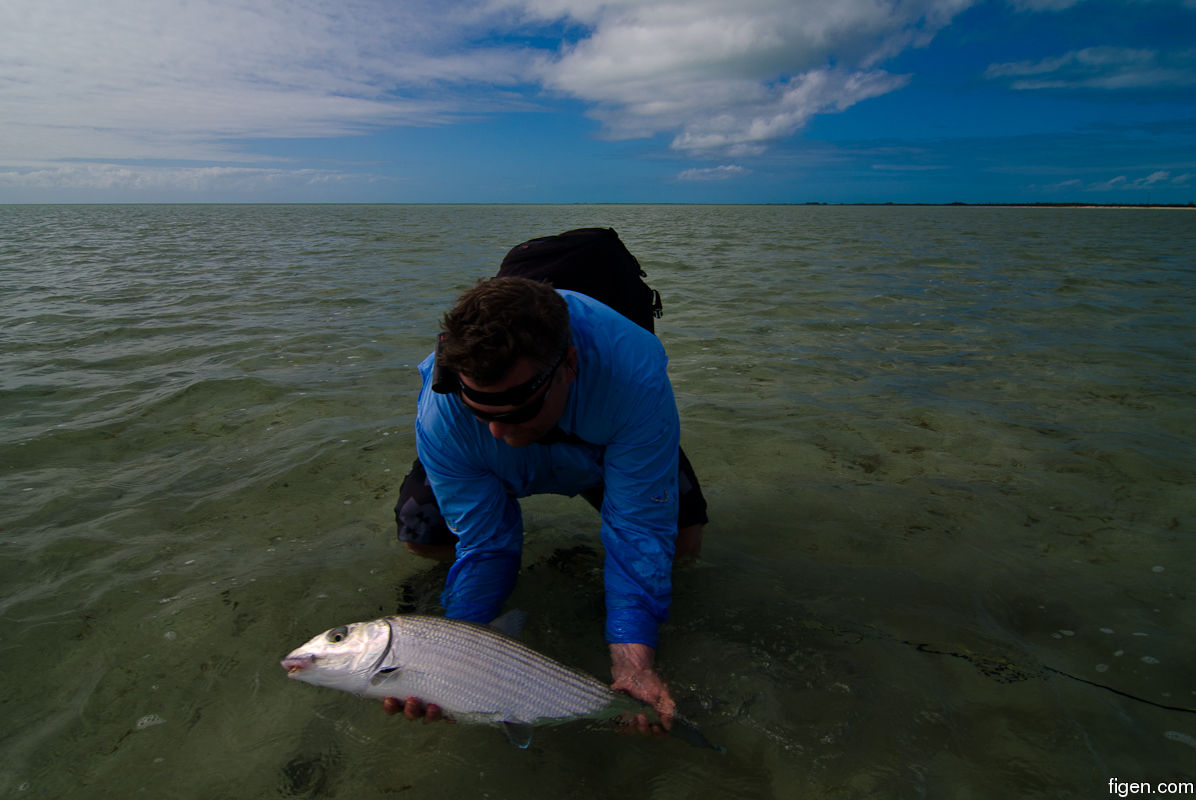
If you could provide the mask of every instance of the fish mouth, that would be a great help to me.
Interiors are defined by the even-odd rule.
[[[284,659],[280,662],[282,667],[287,671],[289,676],[294,676],[301,671],[314,665],[317,656],[312,655],[296,656],[292,655]]]

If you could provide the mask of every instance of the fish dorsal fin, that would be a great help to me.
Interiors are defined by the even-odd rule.
[[[521,639],[524,626],[528,616],[527,612],[515,609],[501,615],[489,623],[489,627],[498,632],[515,639]]]
[[[533,733],[533,726],[525,723],[503,722],[502,725],[506,737],[511,744],[521,749],[527,749],[530,744]]]

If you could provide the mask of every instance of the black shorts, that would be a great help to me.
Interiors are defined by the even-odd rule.
[[[399,541],[426,545],[454,545],[458,538],[446,526],[422,465],[417,458],[401,486],[395,512]],[[678,528],[707,523],[706,503],[697,478],[687,457],[682,449],[679,453],[678,482],[679,501]],[[580,493],[596,508],[601,509],[603,487],[598,485]]]

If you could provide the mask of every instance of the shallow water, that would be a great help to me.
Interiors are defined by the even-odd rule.
[[[0,206],[0,549],[0,795],[20,797],[526,797],[529,788],[557,797],[910,797],[1107,796],[1109,780],[1192,780],[1196,770],[1196,611],[1191,596],[1196,498],[1196,214],[1185,211],[1070,209],[608,206]],[[583,225],[615,226],[665,298],[658,330],[669,351],[686,446],[706,490],[712,518],[702,562],[680,573],[658,660],[687,712],[728,755],[577,726],[543,730],[524,753],[487,728],[415,725],[383,716],[376,703],[287,681],[278,658],[329,626],[435,602],[437,574],[396,545],[391,507],[413,452],[414,365],[429,350],[440,312],[518,240]],[[596,516],[583,501],[538,497],[525,503],[529,537],[515,605],[531,611],[528,643],[601,676],[605,671]]]

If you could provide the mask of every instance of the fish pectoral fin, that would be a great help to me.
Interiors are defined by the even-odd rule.
[[[371,677],[370,682],[371,686],[376,686],[389,678],[390,675],[398,670],[398,667],[389,667],[381,669]]]
[[[508,741],[513,745],[521,749],[526,749],[530,744],[533,733],[533,726],[525,723],[503,722],[502,724],[505,735]]]

